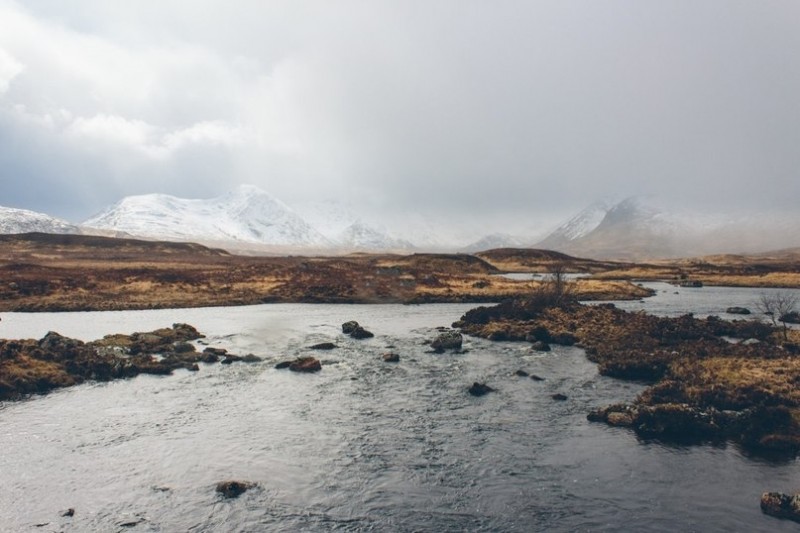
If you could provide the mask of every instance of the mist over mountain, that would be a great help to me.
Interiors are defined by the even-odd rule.
[[[536,243],[535,247],[555,250],[573,255],[604,259],[647,259],[672,258],[724,253],[757,253],[800,245],[800,215],[789,212],[759,213],[714,213],[695,211],[682,207],[667,204],[655,197],[630,197],[612,204],[600,202],[591,205],[564,223],[544,239]]]
[[[497,248],[541,248],[587,258],[632,260],[687,257],[723,253],[757,253],[800,246],[800,215],[791,212],[757,213],[716,213],[700,212],[665,203],[660,198],[633,196],[620,201],[598,201],[566,220],[543,238],[534,216],[518,225],[508,225],[508,232],[493,231],[476,218],[473,224],[445,221],[411,211],[404,217],[379,219],[375,213],[362,212],[358,207],[334,202],[298,204],[296,209],[255,186],[244,185],[213,199],[187,199],[161,194],[151,194],[126,197],[81,224],[73,224],[41,213],[11,208],[0,208],[0,233],[21,233],[28,232],[96,234],[173,241],[193,241],[243,252],[262,253],[346,253],[355,251],[408,253],[416,251],[473,252]]]

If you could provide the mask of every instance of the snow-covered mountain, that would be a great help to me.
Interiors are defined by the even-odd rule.
[[[358,250],[375,250],[382,251],[391,250],[398,251],[409,250],[415,247],[410,242],[393,237],[387,232],[360,220],[358,220],[343,230],[337,237],[337,241],[341,247]]]
[[[34,232],[61,234],[72,234],[81,232],[78,227],[63,220],[52,217],[45,214],[27,210],[5,207],[0,206],[0,234],[14,234]]]
[[[592,204],[559,226],[543,240],[535,245],[540,248],[557,250],[573,241],[580,239],[590,233],[597,228],[606,216],[610,208],[606,202],[599,201]]]
[[[503,233],[495,233],[485,236],[463,248],[462,251],[468,253],[472,253],[501,248],[523,248],[530,245],[530,241],[527,241],[523,238]]]
[[[337,247],[346,251],[353,250],[400,251],[415,248],[410,242],[397,237],[377,223],[368,222],[351,207],[337,202],[309,202],[296,205],[295,210],[316,230],[325,236]]]
[[[288,206],[257,187],[243,185],[226,194],[212,199],[184,199],[162,194],[152,194],[127,197],[95,216],[84,222],[84,226],[106,230],[123,231],[135,236],[165,240],[189,240],[203,242],[227,242],[279,246],[321,248],[332,246],[330,240],[316,230]]]
[[[655,197],[631,197],[612,205],[594,204],[565,223],[535,246],[583,257],[621,259],[635,259],[685,257],[721,253],[755,253],[800,245],[800,215],[791,213],[751,214],[740,212],[731,214],[700,212],[665,204]]]
[[[198,242],[242,252],[313,253],[339,253],[355,251],[476,251],[506,247],[525,247],[536,240],[537,229],[532,219],[493,220],[491,225],[479,217],[456,218],[442,213],[396,212],[370,216],[346,205],[335,203],[302,204],[295,210],[261,189],[251,186],[241,186],[217,198],[194,200],[159,194],[126,197],[79,226],[44,214],[20,209],[0,207],[0,233],[74,233]],[[756,253],[800,246],[800,212],[749,213],[741,211],[718,214],[694,211],[665,204],[654,198],[632,197],[616,203],[597,202],[566,221],[532,247],[554,250],[572,255],[602,259],[641,259],[696,256],[723,253]],[[514,234],[492,231],[496,227],[509,228]]]

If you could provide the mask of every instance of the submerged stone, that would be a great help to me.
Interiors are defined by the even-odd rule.
[[[475,396],[482,396],[490,392],[494,392],[496,390],[483,383],[474,382],[472,386],[468,390],[469,394]]]
[[[240,481],[231,480],[227,481],[224,481],[217,483],[215,490],[225,498],[227,499],[236,498],[256,485],[256,483]]]

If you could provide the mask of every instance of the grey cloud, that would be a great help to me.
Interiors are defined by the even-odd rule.
[[[33,0],[23,5],[0,1],[0,8],[28,24],[38,40],[0,30],[0,48],[24,66],[0,93],[0,135],[14,140],[14,147],[0,148],[2,202],[80,218],[127,194],[162,192],[198,197],[216,195],[239,183],[253,183],[288,201],[342,197],[385,211],[419,210],[475,217],[511,212],[533,218],[570,213],[601,197],[652,193],[715,209],[792,207],[800,195],[800,126],[800,81],[798,4],[790,1],[610,2],[235,2],[222,6],[217,2],[118,3],[82,0],[64,8],[60,1]],[[32,117],[52,116],[50,126],[19,120],[19,105]]]

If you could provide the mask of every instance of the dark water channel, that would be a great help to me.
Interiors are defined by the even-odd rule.
[[[638,441],[631,432],[585,421],[590,408],[633,398],[642,387],[600,376],[579,348],[558,348],[547,354],[531,352],[526,345],[467,339],[468,354],[431,355],[422,341],[435,337],[434,327],[451,324],[469,305],[378,306],[266,305],[257,307],[101,313],[3,314],[0,338],[41,337],[48,329],[88,340],[113,332],[145,331],[177,322],[189,322],[208,335],[207,344],[267,358],[262,364],[204,365],[199,372],[180,371],[167,377],[147,376],[105,384],[88,384],[19,402],[0,403],[0,531],[796,531],[798,525],[763,516],[757,503],[763,490],[800,490],[800,467],[797,462],[776,464],[745,457],[734,447],[676,447]],[[302,375],[272,369],[274,362],[308,353],[308,345],[329,340],[339,344],[337,351],[316,353],[325,363],[320,374]],[[258,487],[233,500],[222,500],[214,491],[215,482],[230,478],[257,482]],[[341,336],[339,324],[355,318],[377,336],[360,342]],[[485,381],[498,391],[476,399],[465,392],[472,381]],[[402,356],[398,364],[384,363],[379,355],[391,349]],[[546,378],[540,382],[512,375],[519,368]],[[554,392],[567,395],[567,401],[552,400]],[[60,516],[68,507],[76,509],[73,517]]]

